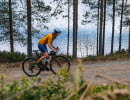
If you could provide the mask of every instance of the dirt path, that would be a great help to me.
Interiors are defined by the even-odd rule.
[[[125,60],[123,61],[116,61],[100,62],[91,63],[83,64],[83,65],[85,69],[84,77],[86,80],[90,80],[95,74],[99,73],[103,75],[111,77],[117,79],[121,81],[129,82],[130,84],[130,60]],[[15,80],[19,80],[24,76],[26,76],[22,70],[20,66],[19,68],[14,68],[10,69],[10,68],[5,71],[2,71],[1,69],[0,75],[4,74],[5,76],[5,81],[8,82],[6,83],[11,82]],[[41,72],[41,74],[40,75],[43,80],[52,75],[54,74],[51,72]],[[99,78],[98,77],[95,81],[95,84],[99,84],[108,83],[110,82],[103,79]],[[78,65],[72,65],[71,68],[71,72],[75,72],[75,70],[77,66]],[[1,63],[0,67],[4,65],[4,64],[2,65]]]
[[[86,66],[87,65],[83,65],[87,67],[85,67],[86,69],[86,73],[84,75],[85,79],[88,80],[94,75],[98,73],[112,78],[117,79],[121,81],[130,83],[130,60],[127,60],[123,61],[116,61],[102,62],[91,64],[89,64]],[[95,81],[96,84],[101,83],[99,84],[108,83],[110,82],[103,79],[99,78],[98,77]]]

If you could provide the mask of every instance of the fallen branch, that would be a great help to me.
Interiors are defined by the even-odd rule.
[[[106,76],[104,75],[98,74],[95,76],[102,78],[103,78],[109,81],[116,82],[122,85],[128,85],[128,83],[119,81],[119,80]]]
[[[122,85],[128,85],[128,83],[119,81],[119,80],[103,75],[99,74],[96,74],[92,79],[90,83],[89,82],[88,86],[82,95],[79,100],[83,100],[85,96],[91,87],[94,81],[97,77],[105,79],[109,81],[116,82]]]

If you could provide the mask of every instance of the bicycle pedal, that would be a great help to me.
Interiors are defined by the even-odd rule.
[[[42,63],[39,64],[41,70],[44,71],[46,70]]]
[[[44,66],[46,71],[50,71],[50,69],[49,68]]]
[[[42,67],[41,70],[44,71],[45,71],[45,68]]]

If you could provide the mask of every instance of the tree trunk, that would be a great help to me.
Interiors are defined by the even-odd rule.
[[[69,15],[70,9],[70,0],[68,0],[68,38],[67,51],[67,55],[69,55],[69,40],[70,28],[69,29],[70,23],[70,13]]]
[[[14,52],[14,45],[13,32],[12,19],[12,4],[11,0],[9,0],[9,20],[10,32],[10,48],[11,52]]]
[[[102,55],[102,33],[103,21],[103,0],[101,0],[101,3],[100,10],[101,8],[100,13],[100,28],[99,41],[99,55]]]
[[[130,54],[130,21],[129,24],[129,44],[128,51]]]
[[[122,43],[121,45],[122,37],[122,25],[123,15],[124,9],[123,11],[124,7],[124,0],[122,0],[122,7],[121,16],[120,27],[120,31],[119,44],[119,51],[121,51],[121,47]]]
[[[100,8],[99,10],[100,0],[98,0],[98,13],[97,26],[97,57],[99,54],[99,20],[100,14],[99,16]]]
[[[76,59],[77,55],[77,37],[78,23],[78,0],[73,0],[73,55]]]
[[[30,56],[31,58],[32,54],[32,40],[31,27],[31,0],[27,0],[27,24],[28,38],[27,37],[28,41],[27,44],[28,42],[27,46],[27,50],[28,56]]]
[[[103,31],[103,44],[102,53],[104,56],[105,44],[105,33],[106,21],[106,0],[104,0],[104,18]]]
[[[115,0],[113,2],[113,16],[112,29],[112,34],[111,47],[111,53],[113,53],[113,49],[114,41],[114,35],[115,23]]]

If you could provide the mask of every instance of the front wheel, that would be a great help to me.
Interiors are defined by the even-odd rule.
[[[70,67],[70,63],[68,59],[66,57],[62,56],[56,56],[51,60],[50,64],[50,68],[54,74],[59,73],[61,69],[65,69],[66,72],[69,71]]]
[[[37,64],[37,59],[33,58],[28,58],[24,60],[22,64],[22,68],[26,75],[31,76],[29,77],[33,77],[36,76],[40,74],[41,70]]]

